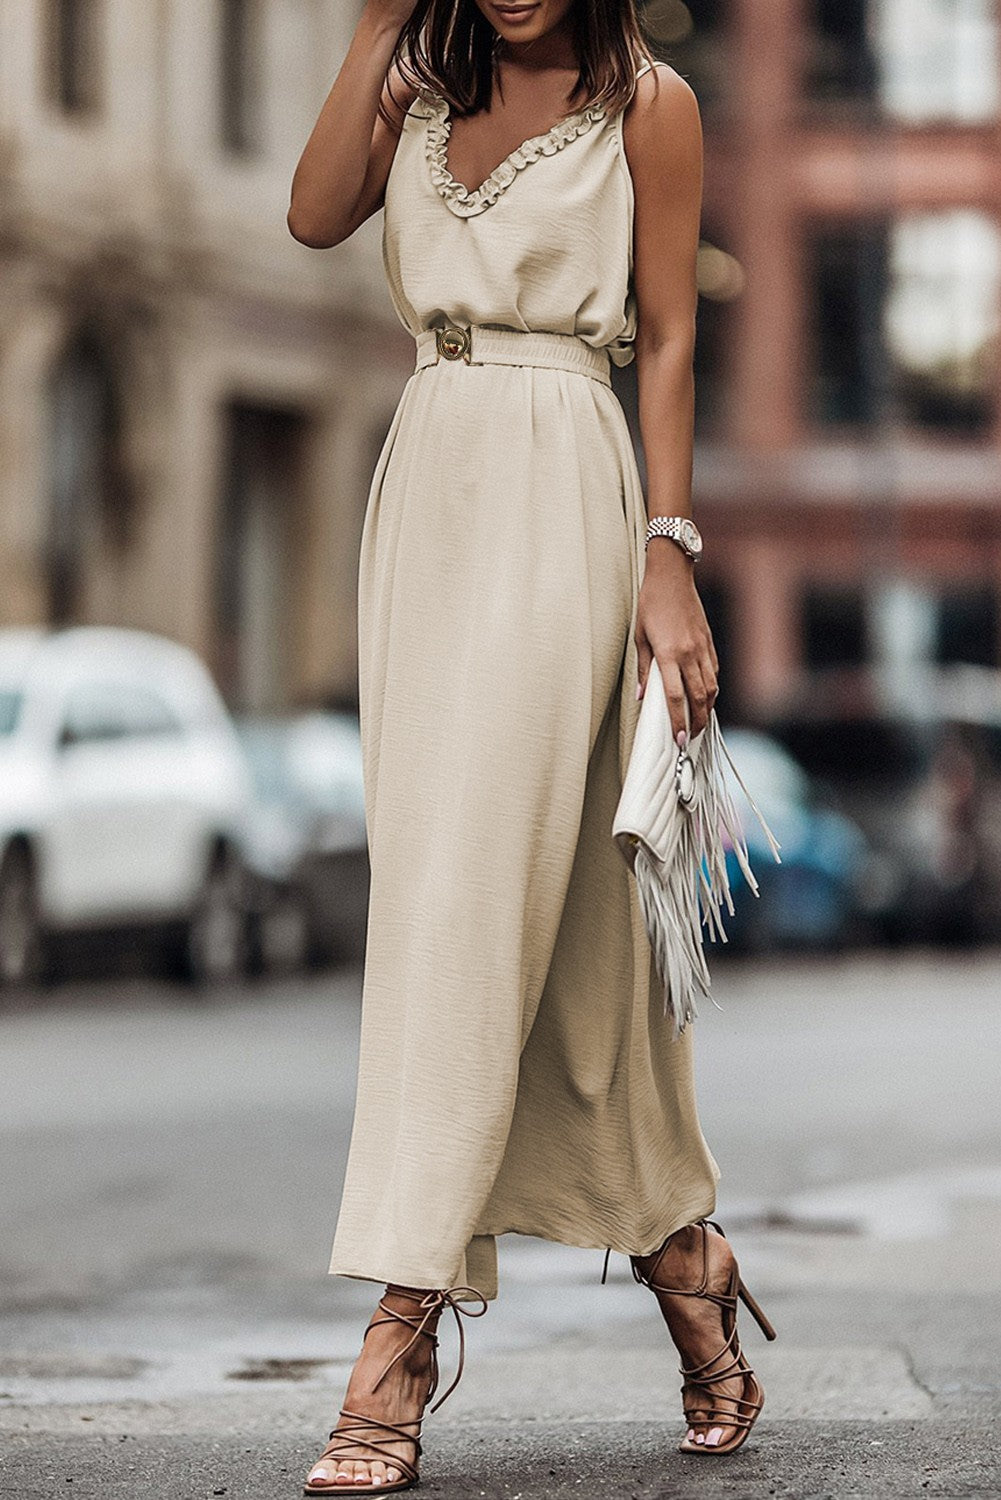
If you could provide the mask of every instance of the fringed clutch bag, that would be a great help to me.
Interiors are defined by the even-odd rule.
[[[724,761],[728,763],[761,826],[776,862],[780,862],[779,846],[740,777],[726,747],[714,710],[706,727],[681,750],[674,740],[661,677],[656,661],[652,659],[621,795],[613,823],[612,835],[635,876],[641,908],[664,992],[665,1012],[673,1017],[675,1039],[697,1015],[697,995],[710,996],[710,978],[702,942],[702,925],[714,940],[726,941],[721,908],[735,914],[727,869],[725,840],[729,841],[743,876],[756,897],[758,892],[740,819],[724,777]]]

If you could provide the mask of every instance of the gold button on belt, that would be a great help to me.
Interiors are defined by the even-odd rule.
[[[471,338],[469,329],[450,324],[435,330],[435,338],[438,355],[443,358],[454,361],[463,358],[467,364],[471,362]]]
[[[604,347],[593,347],[580,337],[546,331],[521,330],[476,322],[466,325],[446,320],[442,326],[423,329],[415,334],[416,348],[415,371],[445,362],[453,364],[463,362],[469,367],[489,365],[547,368],[585,375],[610,386],[610,355]]]

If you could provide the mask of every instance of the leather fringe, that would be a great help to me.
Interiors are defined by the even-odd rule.
[[[665,1011],[672,1019],[675,1040],[698,1014],[698,997],[710,997],[710,977],[703,946],[702,927],[707,928],[711,941],[727,941],[722,916],[723,907],[732,917],[734,908],[726,862],[728,840],[742,874],[755,897],[760,891],[751,867],[743,827],[725,780],[724,761],[729,765],[763,831],[776,862],[781,862],[778,844],[744,784],[725,745],[716,715],[712,712],[694,765],[695,791],[669,860],[662,865],[641,841],[636,847],[634,868],[639,898],[659,976],[663,982]]]

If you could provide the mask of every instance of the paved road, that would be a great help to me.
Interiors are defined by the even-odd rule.
[[[702,1122],[723,1171],[718,1215],[737,1243],[746,1277],[780,1328],[780,1341],[766,1347],[749,1322],[743,1337],[768,1390],[767,1412],[743,1454],[711,1467],[675,1454],[677,1375],[651,1299],[614,1260],[609,1284],[600,1286],[601,1255],[511,1237],[502,1243],[502,1296],[469,1332],[472,1354],[462,1387],[431,1420],[422,1487],[444,1497],[572,1495],[1001,1496],[1001,1383],[994,1337],[1001,1320],[1001,955],[965,959],[873,957],[841,962],[716,966],[717,1000],[697,1023]],[[0,1016],[0,1223],[0,1427],[5,1443],[0,1495],[164,1495],[292,1496],[336,1408],[371,1295],[364,1285],[324,1275],[351,1118],[360,976],[352,972],[239,990],[202,1005],[172,987],[131,982],[70,987]]]

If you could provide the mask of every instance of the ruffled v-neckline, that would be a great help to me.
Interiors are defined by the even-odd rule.
[[[426,129],[425,143],[431,181],[451,211],[461,217],[469,217],[480,213],[497,201],[520,171],[540,157],[553,155],[573,140],[586,133],[607,112],[604,105],[589,105],[564,117],[548,130],[526,139],[503,160],[475,190],[469,189],[455,179],[448,168],[447,154],[452,122],[449,115],[449,102],[440,95],[427,91],[422,96],[430,108]]]

